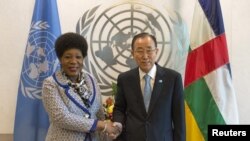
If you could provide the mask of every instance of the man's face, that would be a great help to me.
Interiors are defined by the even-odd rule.
[[[132,54],[137,64],[140,68],[140,69],[146,73],[148,73],[155,63],[156,62],[156,58],[158,50],[158,48],[156,48],[153,40],[148,36],[140,38],[138,38],[134,43],[134,47],[132,51]]]

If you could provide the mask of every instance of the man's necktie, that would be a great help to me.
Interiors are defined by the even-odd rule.
[[[144,102],[146,110],[147,111],[148,111],[149,105],[150,104],[151,92],[150,77],[147,73],[144,77],[145,81],[144,94]]]

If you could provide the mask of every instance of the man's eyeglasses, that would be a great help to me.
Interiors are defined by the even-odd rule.
[[[148,55],[152,55],[156,49],[150,48],[152,49],[145,49],[147,50],[140,49],[136,49],[135,52],[136,53],[140,55],[143,55],[145,53]]]

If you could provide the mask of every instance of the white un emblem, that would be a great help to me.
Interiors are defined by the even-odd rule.
[[[149,32],[157,37],[159,51],[157,61],[160,65],[170,67],[173,65],[171,58],[175,55],[175,51],[172,38],[173,38],[172,23],[168,13],[161,8],[155,7],[136,2],[123,2],[112,6],[106,5],[97,6],[85,12],[83,16],[80,19],[77,25],[77,32],[87,38],[89,45],[89,50],[87,58],[85,60],[85,69],[96,77],[100,85],[101,89],[103,95],[111,95],[111,86],[112,82],[116,83],[117,76],[122,72],[126,71],[136,66],[131,54],[131,45],[132,37],[137,34],[143,32]]]
[[[48,25],[44,24],[47,22],[41,22],[41,21],[36,23],[30,28],[32,28],[30,32],[28,42],[26,48],[26,53],[25,53],[23,65],[21,77],[21,83],[22,91],[23,95],[27,96],[30,98],[36,98],[40,99],[41,97],[41,91],[42,83],[44,79],[52,74],[58,66],[58,63],[56,55],[54,51],[54,43],[56,39],[56,36],[47,31]],[[38,24],[42,25],[44,26],[39,26],[40,25]],[[38,27],[34,27],[34,26],[38,26]]]

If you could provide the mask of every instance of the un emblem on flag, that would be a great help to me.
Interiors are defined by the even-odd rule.
[[[56,39],[56,36],[47,30],[46,29],[50,26],[45,22],[39,21],[33,24],[32,24],[25,53],[22,71],[21,78],[21,88],[23,95],[33,99],[36,98],[40,99],[41,97],[41,91],[42,83],[45,78],[49,76],[57,69],[59,64],[56,55],[54,51],[54,43]]]
[[[117,76],[121,73],[137,66],[136,65],[131,55],[131,42],[134,35],[143,32],[147,32],[156,36],[158,43],[159,53],[158,51],[157,61],[160,65],[172,68],[176,67],[179,63],[175,57],[180,57],[177,52],[184,49],[178,48],[173,31],[176,26],[174,22],[181,25],[179,21],[171,17],[165,9],[159,6],[151,4],[145,4],[133,1],[128,2],[124,2],[113,4],[100,5],[86,11],[80,19],[77,25],[77,32],[87,38],[89,45],[89,50],[87,58],[85,60],[85,69],[96,77],[99,83],[103,95],[111,95],[112,91],[111,87],[112,83],[116,83]],[[177,16],[178,18],[179,15],[175,13]]]

